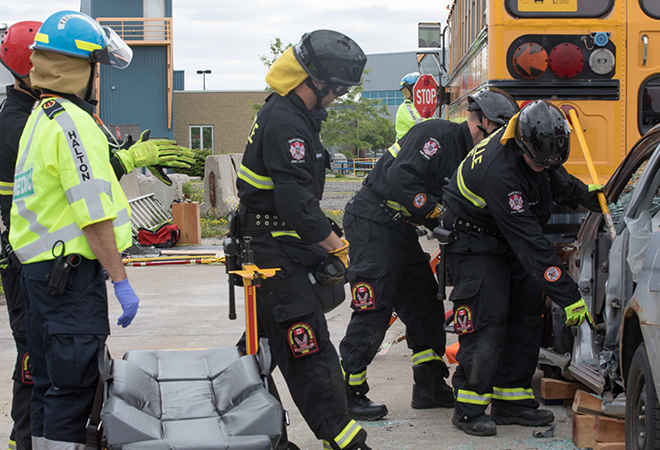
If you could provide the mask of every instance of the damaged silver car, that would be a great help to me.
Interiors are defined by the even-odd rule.
[[[599,326],[593,331],[586,322],[579,328],[563,328],[565,318],[562,308],[548,303],[548,331],[539,361],[554,375],[581,382],[602,396],[604,413],[626,418],[626,449],[660,449],[660,410],[657,394],[660,390],[660,127],[656,126],[641,139],[626,157],[605,187],[617,233],[613,240],[608,233],[602,215],[589,212],[575,239],[564,240],[556,247]]]

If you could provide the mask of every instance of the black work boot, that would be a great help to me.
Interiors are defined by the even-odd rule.
[[[452,389],[446,384],[445,379],[449,374],[448,369],[444,362],[435,360],[413,366],[413,370],[414,380],[411,406],[415,409],[426,409],[440,407],[453,408],[454,404],[454,397]]]
[[[359,386],[353,386],[347,385],[347,397],[348,415],[353,419],[357,420],[372,421],[379,420],[386,416],[388,413],[387,407],[383,404],[373,402],[361,391]]]
[[[548,410],[543,410],[530,407],[513,404],[504,404],[501,402],[492,402],[491,417],[494,422],[499,425],[507,425],[514,424],[533,427],[545,425],[554,421],[554,415],[552,411]]]
[[[465,417],[459,417],[455,409],[452,419],[452,424],[456,427],[463,430],[466,434],[477,436],[492,436],[497,434],[496,425],[494,421],[490,419],[487,415],[483,413],[475,417],[468,419]]]

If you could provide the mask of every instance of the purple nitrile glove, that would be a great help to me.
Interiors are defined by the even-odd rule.
[[[130,284],[127,278],[118,282],[112,282],[115,292],[116,297],[120,303],[123,310],[123,314],[118,320],[117,324],[125,328],[130,325],[136,314],[139,306],[139,299]]]

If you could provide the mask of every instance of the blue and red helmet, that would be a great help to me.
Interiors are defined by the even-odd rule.
[[[53,14],[45,20],[36,35],[31,49],[57,53],[79,58],[86,59],[93,63],[98,62],[122,69],[128,66],[132,58],[132,50],[111,28],[102,26],[86,14],[80,12],[64,10]]]

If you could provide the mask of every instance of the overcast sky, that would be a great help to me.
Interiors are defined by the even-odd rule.
[[[259,59],[259,55],[269,55],[269,43],[278,37],[285,43],[296,43],[304,32],[319,29],[332,29],[345,33],[359,43],[367,54],[417,50],[417,22],[446,22],[448,0],[415,1],[405,0],[303,0],[173,0],[174,69],[186,71],[185,86],[187,90],[202,89],[202,76],[195,73],[199,69],[211,69],[213,74],[206,75],[206,90],[261,90],[265,88],[265,69]],[[12,24],[24,20],[44,20],[52,13],[63,9],[80,10],[80,0],[28,0],[14,1],[4,0],[0,9],[0,23]]]

